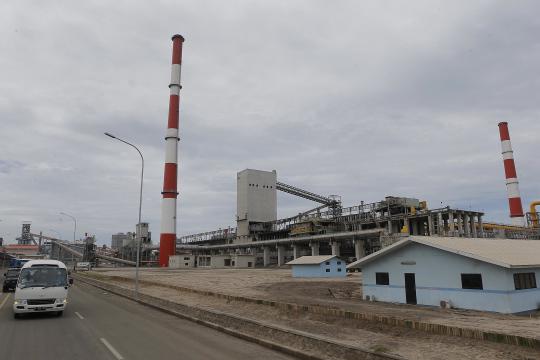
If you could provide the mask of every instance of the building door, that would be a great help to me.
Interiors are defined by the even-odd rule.
[[[405,279],[406,304],[417,304],[416,291],[415,278],[415,274],[413,273],[404,273]]]

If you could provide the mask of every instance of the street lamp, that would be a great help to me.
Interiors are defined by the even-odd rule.
[[[76,237],[77,221],[75,217],[71,215],[64,212],[60,212],[60,214],[71,218],[74,222],[73,240],[74,244],[75,243]]]
[[[140,150],[134,145],[107,132],[103,133],[109,137],[115,139],[128,145],[134,148],[139,154],[141,158],[141,180],[140,185],[139,208],[138,219],[137,234],[136,247],[137,245],[136,256],[136,262],[135,285],[135,294],[138,299],[139,293],[139,259],[140,255],[141,225],[141,220],[142,198],[143,188],[144,166],[144,158]]]

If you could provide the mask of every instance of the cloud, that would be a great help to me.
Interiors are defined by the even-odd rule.
[[[31,220],[34,231],[54,229],[69,238],[73,224],[58,214],[63,211],[77,216],[80,232],[96,233],[100,243],[109,243],[111,233],[133,230],[137,219],[140,160],[135,150],[102,135],[105,130],[139,145],[145,157],[143,216],[158,239],[171,50],[170,35],[181,32],[185,37],[182,77],[180,163],[179,234],[187,234],[233,225],[236,211],[236,172],[245,168],[276,169],[280,180],[324,195],[340,194],[345,205],[381,200],[386,195],[412,196],[428,200],[431,206],[449,205],[486,211],[488,220],[507,221],[506,196],[497,126],[498,121],[509,121],[524,202],[538,197],[537,137],[540,132],[539,107],[540,82],[534,76],[540,57],[538,3],[524,0],[518,7],[502,1],[414,1],[410,2],[374,1],[329,3],[324,1],[223,2],[211,0],[175,2],[84,2],[50,1],[45,8],[37,1],[2,2],[0,9],[2,83],[0,87],[0,198],[0,235],[12,240],[20,231],[21,220]],[[312,206],[309,202],[279,194],[279,216],[289,216]]]

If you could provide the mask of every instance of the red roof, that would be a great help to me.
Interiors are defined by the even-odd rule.
[[[37,249],[40,247],[37,245],[27,245],[11,244],[7,244],[3,246],[7,249]]]

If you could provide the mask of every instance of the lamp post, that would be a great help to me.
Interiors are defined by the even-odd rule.
[[[75,217],[71,215],[64,212],[60,212],[60,214],[71,218],[74,222],[73,240],[74,244],[75,243],[76,237],[77,221]]]
[[[143,188],[144,166],[144,158],[140,150],[134,145],[107,132],[103,133],[109,137],[115,139],[128,145],[134,148],[139,154],[141,158],[141,178],[140,187],[139,202],[138,223],[137,227],[136,254],[136,261],[135,284],[135,293],[137,299],[139,295],[139,260],[140,256],[141,226],[141,220],[142,198]]]
[[[62,235],[56,230],[52,229],[49,229],[49,231],[56,233],[58,237],[57,240],[58,240],[62,241],[61,240]],[[51,254],[53,254],[53,247],[51,242]],[[73,256],[72,258],[72,263],[73,261]]]

